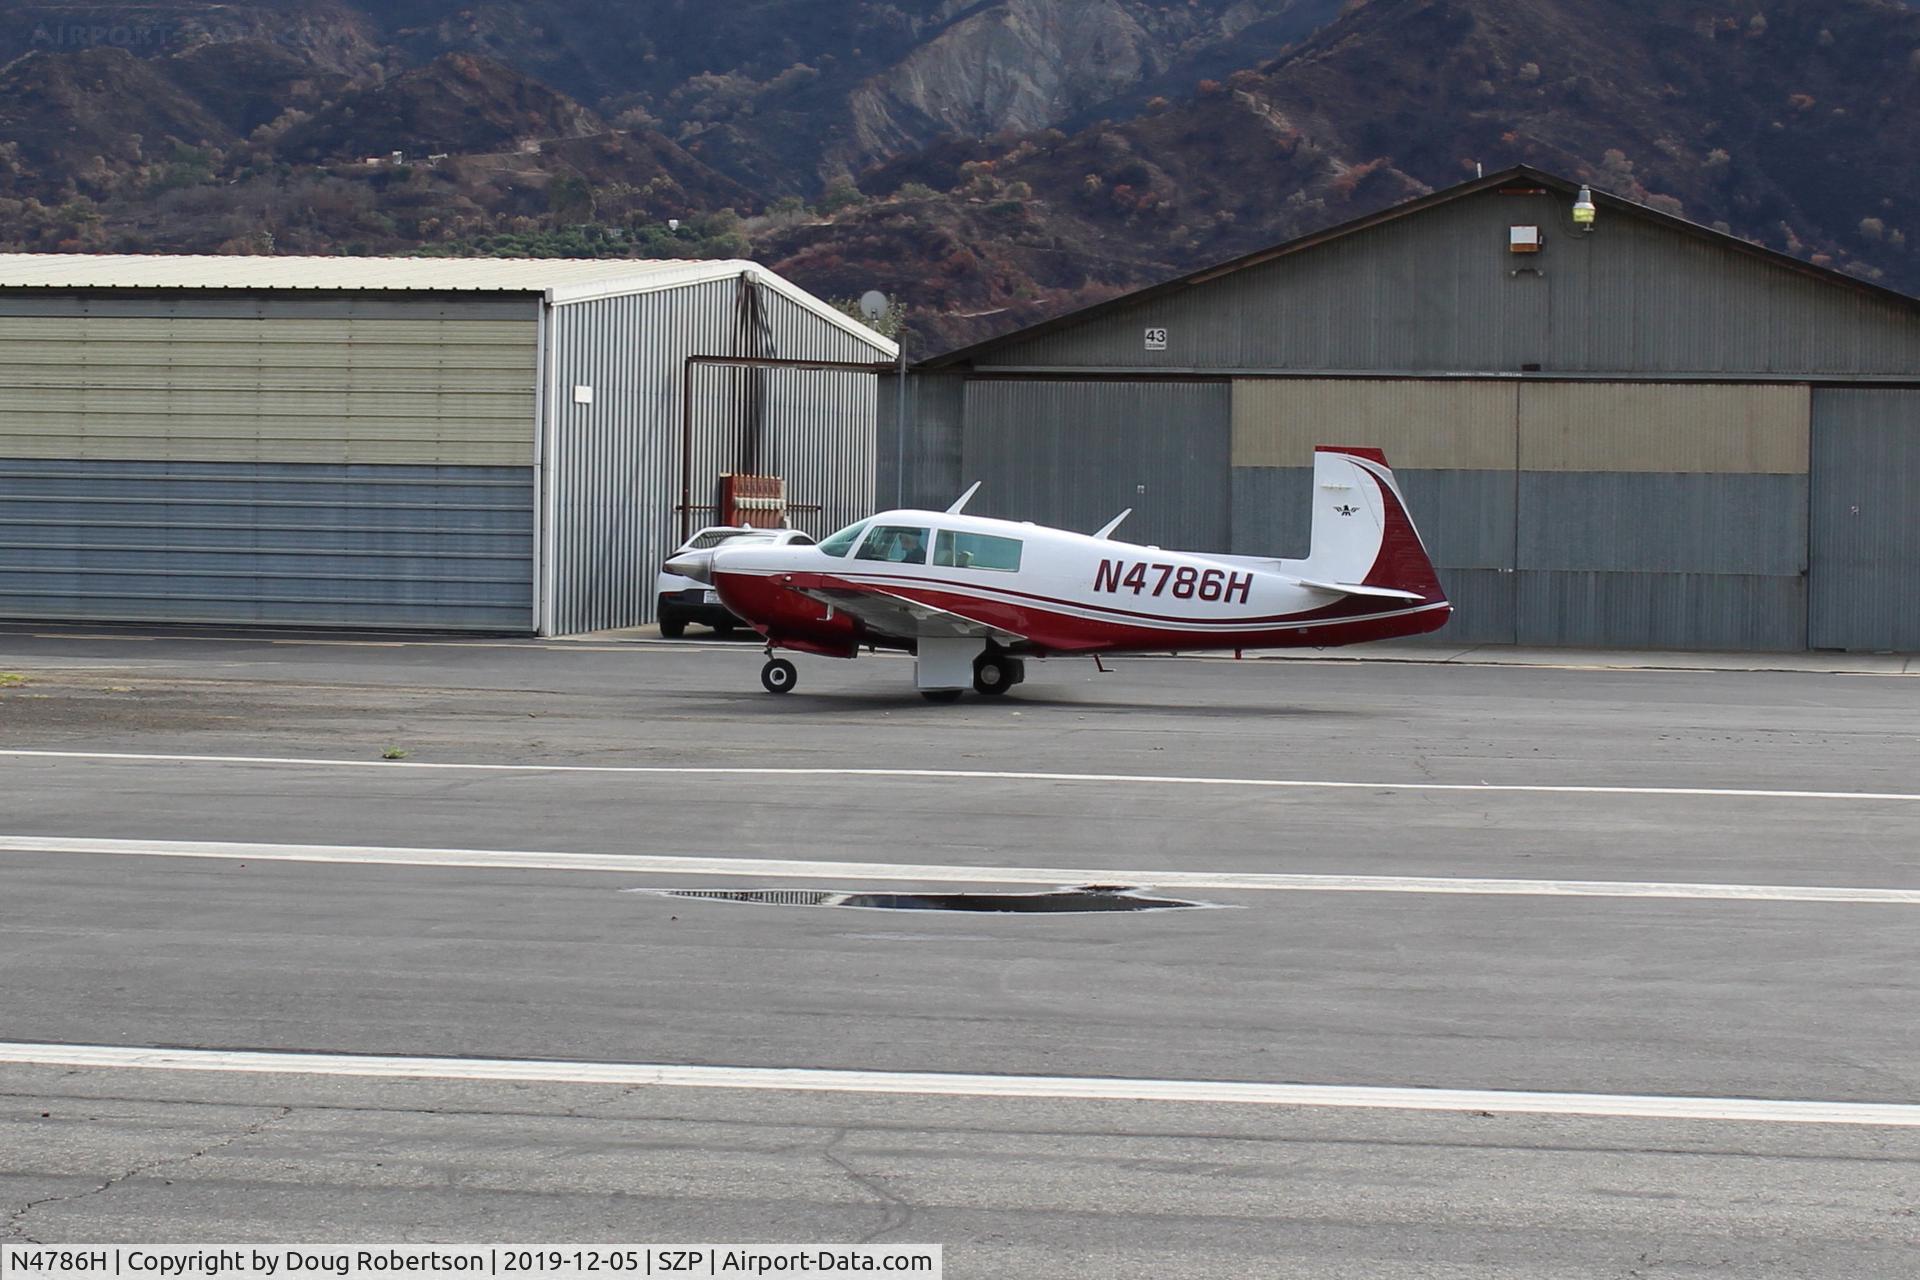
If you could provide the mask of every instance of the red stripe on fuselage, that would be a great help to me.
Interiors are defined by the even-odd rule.
[[[1452,606],[1440,601],[1373,613],[1374,602],[1356,596],[1300,614],[1212,620],[1134,615],[1081,602],[995,589],[1020,600],[1009,601],[973,594],[950,583],[889,577],[861,582],[823,574],[720,573],[714,577],[725,601],[777,644],[850,655],[869,630],[842,612],[826,618],[826,608],[786,583],[855,590],[870,586],[1026,638],[1019,651],[1066,653],[1301,647],[1323,647],[1427,633],[1445,624]],[[1176,624],[1170,627],[1078,616],[1063,609],[1093,609]],[[898,643],[900,637],[876,637]]]
[[[1218,620],[1122,609],[1092,601],[1049,596],[1003,588],[989,582],[958,583],[952,580],[905,574],[835,574],[805,571],[778,575],[795,586],[858,590],[864,586],[907,596],[912,590],[933,590],[960,598],[984,600],[1004,596],[1035,605],[1085,610],[1124,619],[1192,626],[1290,624],[1380,610],[1375,598],[1348,596],[1321,607],[1290,614],[1253,615]],[[1422,603],[1438,603],[1439,596]]]

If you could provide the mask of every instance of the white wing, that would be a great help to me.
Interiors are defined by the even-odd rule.
[[[813,586],[798,588],[802,593],[856,619],[877,632],[898,638],[982,638],[1008,645],[1028,639],[1021,634],[888,591],[870,587],[840,587]]]

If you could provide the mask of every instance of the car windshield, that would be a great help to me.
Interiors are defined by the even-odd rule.
[[[818,544],[819,550],[835,557],[844,557],[852,546],[857,542],[866,527],[867,521],[860,521],[839,530]]]
[[[742,538],[763,539],[773,536],[773,531],[735,528],[716,528],[701,531],[681,549],[686,550],[698,550],[709,549],[726,541]]]

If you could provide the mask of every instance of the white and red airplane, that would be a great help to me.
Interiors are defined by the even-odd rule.
[[[1447,622],[1451,609],[1382,452],[1371,448],[1322,446],[1316,450],[1310,550],[1305,560],[1175,552],[1114,541],[1111,536],[1129,510],[1092,535],[962,514],[978,483],[946,511],[895,510],[864,519],[813,545],[728,544],[675,557],[666,569],[715,586],[725,604],[767,638],[762,684],[771,693],[791,692],[797,669],[774,648],[852,659],[863,646],[915,653],[916,686],[931,701],[956,700],[966,687],[997,696],[1023,681],[1025,657],[1289,647],[1327,647],[1431,632]]]

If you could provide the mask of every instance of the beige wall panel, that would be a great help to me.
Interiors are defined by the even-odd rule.
[[[0,457],[482,465],[528,465],[534,451],[537,324],[530,306],[527,320],[393,319],[269,319],[72,317],[0,318]]]
[[[1394,467],[1409,469],[1469,470],[1510,469],[1515,465],[1516,386],[1494,382],[1301,379],[1244,379],[1233,383],[1233,465],[1261,467],[1307,467],[1317,444],[1336,444],[1381,447]]]
[[[323,401],[312,390],[189,387],[172,389],[87,386],[24,388],[0,384],[0,414],[98,415],[104,418],[149,417],[159,412],[229,420],[248,420],[258,417],[283,418],[305,430],[353,432],[369,421],[416,418],[449,418],[485,433],[505,424],[525,430],[522,397],[513,392],[428,392],[415,389],[385,391],[332,388]]]
[[[43,316],[0,316],[0,338],[82,343],[91,342],[121,343],[147,341],[179,345],[238,344],[291,345],[356,342],[387,344],[435,345],[445,342],[516,346],[525,339],[534,322],[531,302],[526,319],[380,318],[307,318],[290,317],[247,319],[205,317]]]
[[[1613,383],[1530,383],[1520,388],[1520,468],[1527,471],[1577,471],[1768,474],[1805,474],[1808,468],[1810,396],[1807,386]]]
[[[4,358],[5,344],[0,342],[0,387],[19,390],[88,388],[103,389],[166,390],[178,387],[231,386],[244,371],[247,386],[264,391],[307,393],[316,385],[316,369],[327,369],[326,386],[354,392],[413,392],[421,389],[421,372],[417,365],[385,369],[363,366],[329,366],[320,361],[282,366],[251,364],[240,370],[230,355],[222,364],[193,366],[159,360],[142,363],[118,362],[112,365],[37,364],[9,363]],[[462,370],[453,385],[459,392],[525,394],[530,376],[526,369],[500,366],[497,352],[492,363]],[[452,373],[453,366],[437,361],[442,373]]]

